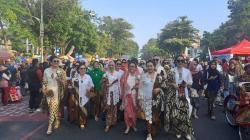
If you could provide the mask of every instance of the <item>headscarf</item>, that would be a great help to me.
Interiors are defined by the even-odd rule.
[[[210,62],[208,72],[209,72],[209,76],[216,76],[217,74],[217,69],[216,68],[214,69],[211,68],[211,65],[213,65],[217,66],[217,62],[214,60]]]
[[[115,63],[112,59],[110,62],[109,60],[108,67],[108,71],[111,72],[115,71]],[[112,65],[110,64],[114,65],[114,69],[112,71],[109,67],[109,65]]]

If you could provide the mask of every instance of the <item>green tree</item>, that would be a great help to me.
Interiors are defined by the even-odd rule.
[[[230,11],[229,20],[224,23],[221,24],[218,29],[217,29],[211,33],[205,32],[203,34],[202,43],[203,49],[205,45],[205,47],[209,47],[214,49],[217,50],[230,47],[235,44],[244,39],[244,38],[249,39],[250,39],[250,1],[248,0],[228,0],[228,7]]]
[[[14,44],[20,41],[19,35],[22,36],[24,36],[28,34],[28,33],[25,29],[20,26],[19,25],[19,24],[22,18],[22,21],[24,21],[23,16],[24,18],[27,14],[27,10],[21,6],[20,5],[25,1],[15,0],[0,0],[0,40],[2,40],[4,41],[4,45],[7,46],[7,41],[10,40],[12,41],[12,44]],[[20,34],[18,35],[15,34]]]
[[[162,49],[161,49],[158,47],[159,41],[158,39],[152,38],[147,42],[148,43],[144,45],[141,51],[142,55],[141,56],[142,59],[147,60],[153,58],[153,56],[157,55],[163,57],[167,56],[166,55],[166,52]]]
[[[188,20],[189,19],[185,16],[183,16],[173,21],[168,23],[162,30],[162,31],[159,36],[159,47],[163,49],[174,56],[178,54],[179,54],[183,53],[186,47],[193,47],[193,43],[197,43],[198,35],[198,29],[194,28],[192,25],[192,21]]]
[[[130,44],[136,44],[134,43],[130,43],[134,41],[130,40],[134,37],[133,33],[131,33],[131,29],[134,27],[122,18],[119,18],[113,19],[109,16],[101,18],[102,22],[99,26],[99,31],[107,35],[105,39],[109,38],[110,42],[109,46],[107,46],[107,53],[110,54],[115,57],[119,57],[123,55],[128,55],[129,53],[130,52],[124,50],[129,50],[129,49],[125,47],[132,47],[130,46],[137,47],[137,45],[127,45]]]

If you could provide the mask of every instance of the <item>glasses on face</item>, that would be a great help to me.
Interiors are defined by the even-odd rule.
[[[177,63],[184,63],[186,61],[184,60],[177,60]]]
[[[120,63],[116,63],[116,65],[120,66],[122,64]]]
[[[126,64],[128,62],[125,61],[121,62]]]
[[[87,68],[81,67],[80,70],[85,70]]]
[[[159,59],[154,59],[154,61],[159,61]]]
[[[59,60],[53,60],[54,63],[59,63]]]

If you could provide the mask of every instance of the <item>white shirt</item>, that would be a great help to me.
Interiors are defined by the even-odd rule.
[[[111,73],[108,71],[107,71],[104,76],[107,77],[109,84],[111,84],[116,80],[118,80],[118,82],[115,83],[108,88],[107,103],[109,105],[111,105],[111,100],[113,101],[113,105],[115,105],[119,102],[120,94],[120,82],[119,82],[121,74],[117,71],[113,71],[115,72]],[[113,94],[113,99],[111,99],[111,94]]]
[[[161,74],[161,71],[163,71],[165,76],[165,73],[164,67],[163,67],[159,64],[157,64],[156,68],[157,70],[157,74]]]
[[[79,84],[79,103],[80,107],[83,107],[88,101],[89,100],[87,96],[86,97],[87,90],[90,90],[93,86],[94,88],[94,86],[93,82],[91,78],[88,74],[84,74],[84,75],[82,78],[79,74],[78,76]]]
[[[202,64],[198,64],[196,68],[197,71],[202,71],[203,69],[201,65]]]
[[[123,76],[124,72],[124,71],[120,69],[117,71],[119,74],[119,79]]]
[[[176,84],[181,84],[183,80],[184,81],[189,85],[192,85],[193,82],[191,73],[188,69],[184,68],[182,68],[179,72],[177,68],[174,69],[175,73],[175,76]],[[185,89],[185,96],[189,104],[189,118],[191,115],[192,109],[192,105],[191,105],[189,96],[187,86]],[[178,98],[178,92],[176,89],[176,95]]]

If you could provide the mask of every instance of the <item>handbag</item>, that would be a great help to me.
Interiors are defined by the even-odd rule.
[[[93,89],[90,90],[90,91],[86,93],[86,95],[88,98],[92,98],[96,96],[96,94],[95,94]]]
[[[144,120],[145,120],[145,113],[140,109],[138,109],[137,114],[137,118]]]
[[[54,94],[53,90],[48,90],[43,92],[45,96],[49,97],[53,97],[54,95]]]

